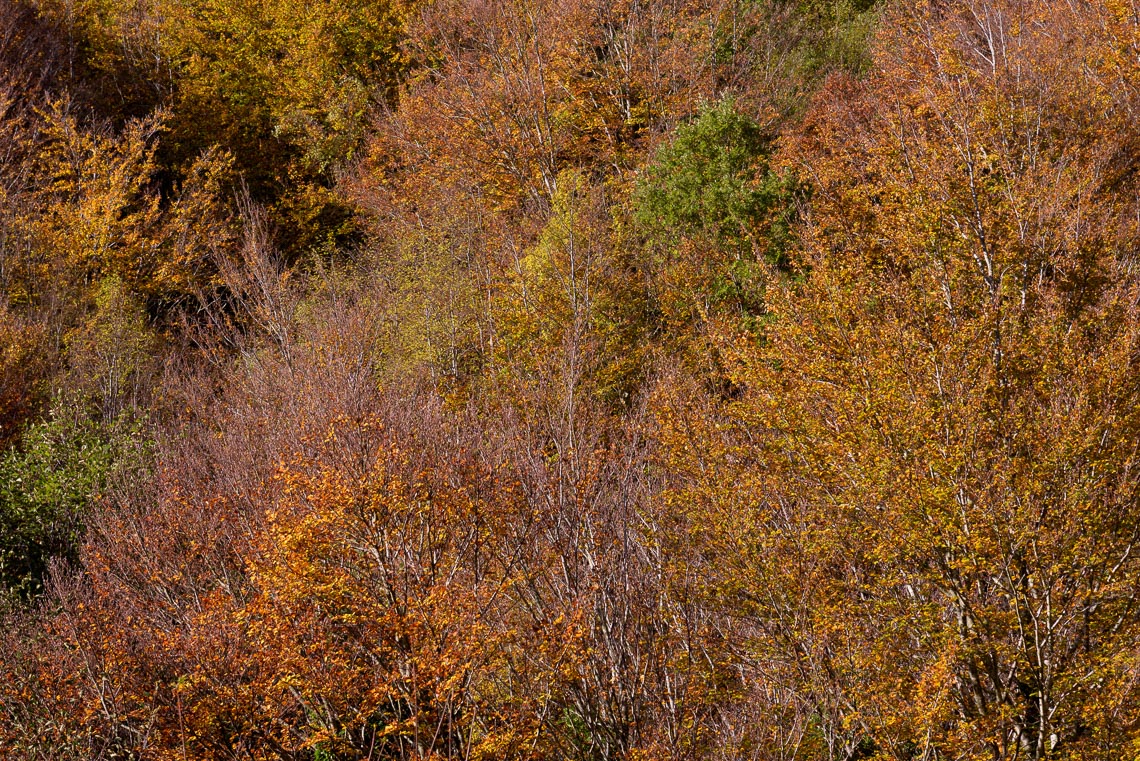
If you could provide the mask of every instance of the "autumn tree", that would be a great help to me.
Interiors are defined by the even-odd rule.
[[[1133,181],[1128,167],[1135,68],[1120,57],[1137,32],[1132,12],[1108,6],[1010,3],[896,8],[885,27],[867,80],[833,79],[782,161],[802,168],[816,186],[794,259],[798,274],[770,292],[771,323],[760,342],[723,334],[743,395],[702,419],[666,416],[675,472],[689,474],[667,502],[713,560],[697,587],[738,620],[743,634],[739,653],[759,692],[786,696],[808,719],[802,742],[830,758],[1072,758],[1126,755],[1135,744],[1135,493],[1131,476],[1136,425]]]

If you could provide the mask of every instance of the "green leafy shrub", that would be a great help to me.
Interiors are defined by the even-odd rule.
[[[140,475],[148,468],[149,446],[140,422],[124,415],[105,425],[90,420],[81,410],[57,403],[47,419],[26,428],[20,446],[0,455],[0,588],[27,600],[42,591],[46,574],[53,559],[75,561],[88,508],[101,497],[112,478],[129,473]]]
[[[765,211],[780,200],[780,182],[767,169],[768,138],[753,119],[736,111],[732,100],[726,99],[705,107],[694,121],[679,128],[673,140],[661,148],[642,178],[636,191],[637,219],[648,230],[659,235],[671,236],[712,233],[726,243],[742,244],[748,240]]]
[[[704,323],[715,313],[735,316],[746,327],[755,327],[757,317],[764,313],[763,295],[768,265],[782,263],[794,214],[794,196],[799,190],[795,179],[775,173],[769,166],[770,138],[754,119],[737,111],[731,98],[705,106],[695,120],[678,128],[672,140],[658,150],[651,164],[644,170],[634,194],[634,219],[652,242],[665,251],[663,307],[668,320],[675,323]]]

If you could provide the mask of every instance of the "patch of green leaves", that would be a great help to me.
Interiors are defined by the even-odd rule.
[[[111,479],[128,473],[143,474],[149,465],[150,446],[140,422],[125,415],[109,423],[96,423],[77,409],[57,404],[47,419],[30,426],[23,434],[20,446],[0,455],[0,588],[27,601],[42,592],[45,578],[54,558],[75,562],[89,508],[102,496]]]

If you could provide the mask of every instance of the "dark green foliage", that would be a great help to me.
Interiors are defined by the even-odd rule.
[[[643,177],[637,192],[637,220],[656,235],[691,235],[709,232],[727,243],[742,244],[748,240],[765,212],[780,199],[780,181],[767,172],[768,139],[754,119],[736,112],[733,101],[727,99],[705,108],[696,120],[679,128],[673,140],[661,149]]]
[[[730,85],[725,89],[745,97],[759,95],[784,118],[794,119],[804,113],[811,99],[828,75],[839,72],[861,77],[870,67],[871,39],[879,17],[880,0],[737,0],[721,18],[715,32],[712,59],[718,64],[732,64],[747,68],[753,81],[765,83],[759,91]]]
[[[870,40],[878,13],[879,0],[798,0],[791,15],[793,30],[787,30],[801,38],[794,57],[796,78],[809,85],[830,71],[841,70],[856,74],[864,72],[870,62]]]
[[[634,218],[651,240],[668,251],[666,268],[673,270],[672,281],[688,284],[678,291],[682,298],[673,309],[689,315],[683,321],[704,321],[712,311],[733,314],[747,330],[756,328],[756,319],[765,313],[763,293],[771,265],[782,266],[795,214],[795,197],[805,191],[793,178],[774,172],[767,161],[773,143],[763,127],[752,118],[739,112],[731,98],[706,106],[695,120],[678,128],[672,140],[660,149],[642,176],[634,195]]]

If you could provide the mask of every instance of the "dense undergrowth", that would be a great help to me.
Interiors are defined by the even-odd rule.
[[[1135,468],[1140,430],[1140,126],[1140,11],[1121,0],[724,0],[398,0],[0,0],[0,758],[57,760],[610,759],[937,760],[1124,759],[1140,754],[1140,496]]]

